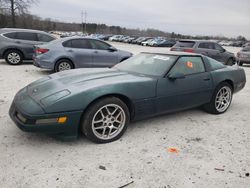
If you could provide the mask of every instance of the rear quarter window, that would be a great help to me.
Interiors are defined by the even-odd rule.
[[[2,35],[4,36],[11,39],[15,39],[16,35],[16,32],[12,32],[10,33],[6,33]]]
[[[194,41],[179,41],[179,43],[178,41],[174,47],[181,47],[190,48],[194,47],[195,43]]]
[[[209,57],[206,57],[209,63],[211,71],[212,70],[216,70],[221,69],[225,67],[225,65],[220,62],[217,61]]]

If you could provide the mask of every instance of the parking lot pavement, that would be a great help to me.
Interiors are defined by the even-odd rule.
[[[31,188],[38,187],[89,187],[116,188],[126,185],[133,188],[141,187],[145,188],[149,187],[158,188],[195,187],[200,188],[217,187],[237,187],[244,188],[249,187],[250,179],[249,175],[250,169],[250,110],[250,83],[248,82],[244,90],[234,95],[232,105],[226,113],[221,115],[211,115],[197,109],[166,115],[143,121],[132,123],[121,139],[112,143],[99,145],[91,142],[84,138],[80,138],[73,142],[62,142],[50,136],[26,133],[19,130],[10,119],[8,115],[8,109],[15,94],[18,90],[35,80],[51,73],[45,70],[41,70],[29,64],[18,66],[10,66],[0,60],[0,171],[0,188],[19,187]],[[141,51],[149,51],[164,52],[169,48],[151,48],[113,43],[118,48],[131,51],[135,54]],[[250,66],[244,66],[248,80],[250,79]],[[239,48],[232,48],[231,51],[237,52]]]

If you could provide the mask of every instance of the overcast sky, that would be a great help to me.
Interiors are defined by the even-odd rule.
[[[250,39],[250,0],[41,0],[38,4],[31,7],[30,12],[43,18],[52,18],[60,21],[75,22],[81,23],[81,11],[86,10],[88,14],[87,18],[87,22],[98,23],[104,23],[108,25],[116,25],[131,28],[139,28],[143,29],[148,28],[154,28],[169,32],[174,32],[183,34],[202,35],[223,35],[229,37],[235,37],[239,35],[242,35]]]

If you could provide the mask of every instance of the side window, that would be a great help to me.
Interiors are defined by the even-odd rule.
[[[96,40],[89,40],[90,43],[92,48],[94,49],[103,50],[108,50],[110,47],[110,45],[106,43]]]
[[[203,62],[201,57],[180,57],[174,66],[171,70],[170,73],[172,74],[176,74],[180,73],[185,75],[189,75],[199,73],[205,72],[205,70]]]
[[[89,42],[85,39],[74,39],[72,40],[71,41],[71,47],[74,48],[89,49],[90,49],[90,47]]]
[[[198,48],[209,49],[214,49],[213,43],[200,43],[198,47]]]
[[[72,40],[67,40],[69,41],[65,41],[61,44],[65,47],[71,48],[72,46]]]
[[[37,37],[36,33],[24,32],[17,32],[16,35],[16,39],[24,40],[33,41],[37,41]]]
[[[211,69],[211,70],[215,70],[220,69],[225,67],[225,65],[211,58],[207,57],[206,58],[208,59]]]
[[[214,46],[216,50],[223,51],[223,48],[219,45],[215,43]]]
[[[54,38],[48,35],[39,33],[37,35],[38,41],[45,42],[49,42],[53,40],[54,40]]]
[[[10,32],[12,33],[7,33],[3,34],[4,36],[11,39],[15,39],[16,37],[16,32]]]

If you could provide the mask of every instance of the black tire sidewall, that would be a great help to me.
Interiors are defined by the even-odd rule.
[[[13,65],[18,65],[22,64],[23,60],[23,56],[21,52],[17,50],[8,50],[4,55],[5,60],[8,64]],[[8,59],[8,55],[11,53],[15,53],[19,55],[20,56],[20,60],[19,63],[15,64],[11,63]]]
[[[58,63],[56,63],[54,71],[57,72],[62,72],[60,71],[59,70],[59,65],[63,62],[67,62],[71,67],[72,70],[74,67],[72,62],[66,59],[62,59],[58,61],[56,62]]]
[[[227,65],[232,66],[234,63],[234,59],[233,58],[229,58],[226,64]]]
[[[99,143],[108,143],[119,139],[124,133],[125,132],[130,121],[130,115],[129,110],[126,104],[118,98],[114,97],[109,97],[98,100],[91,105],[90,105],[84,114],[82,118],[81,125],[81,129],[84,135],[89,139],[94,142]],[[124,110],[126,117],[126,121],[124,126],[121,132],[115,137],[111,139],[107,140],[103,140],[95,136],[92,129],[92,119],[93,119],[96,112],[101,108],[108,104],[115,104],[119,106]]]

